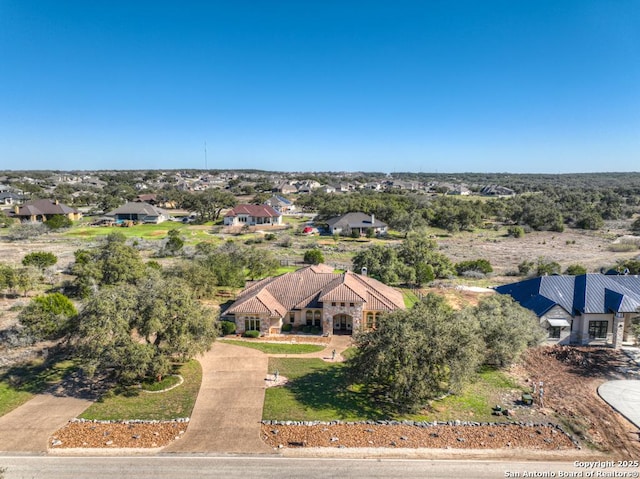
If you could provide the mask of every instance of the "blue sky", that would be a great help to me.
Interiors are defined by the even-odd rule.
[[[54,1],[0,0],[0,169],[99,169],[204,168],[206,155],[208,168],[250,168],[287,171],[549,172],[640,171],[640,0],[541,0],[359,1],[339,0],[118,1]]]

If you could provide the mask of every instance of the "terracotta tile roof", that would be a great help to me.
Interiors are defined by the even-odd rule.
[[[260,205],[242,204],[236,206],[225,214],[225,217],[234,217],[240,214],[244,214],[249,215],[253,217],[277,217],[282,215],[270,206],[266,205]]]
[[[263,314],[267,313],[271,316],[284,316],[288,310],[310,308],[321,308],[323,301],[340,302],[364,302],[366,310],[377,310],[384,311],[404,308],[402,294],[394,289],[376,280],[349,272],[342,274],[334,273],[332,268],[326,265],[314,265],[273,278],[268,278],[248,285],[226,312],[230,314],[245,313]]]

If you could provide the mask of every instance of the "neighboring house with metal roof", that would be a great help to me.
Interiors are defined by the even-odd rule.
[[[381,221],[375,219],[374,214],[368,215],[361,212],[351,212],[342,216],[329,219],[326,223],[331,234],[351,234],[353,230],[357,230],[361,236],[366,234],[369,229],[373,229],[376,235],[380,236],[386,234],[387,230],[387,224]]]
[[[225,214],[224,219],[224,225],[229,226],[242,226],[246,225],[251,226],[269,226],[282,224],[282,214],[269,205],[260,205],[242,204],[236,206]]]
[[[296,208],[292,201],[291,201],[286,198],[277,195],[273,195],[273,196],[264,202],[264,204],[270,206],[276,210],[281,213],[290,213],[294,212]]]
[[[556,275],[538,277],[494,288],[498,293],[507,294],[524,307],[534,312],[540,319],[541,324],[549,333],[548,341],[563,344],[577,344],[581,345],[600,344],[610,344],[617,349],[625,342],[633,342],[632,320],[640,316],[640,276],[632,275],[607,275],[591,273],[577,276]]]
[[[44,222],[53,216],[58,215],[66,216],[72,221],[76,221],[82,218],[81,212],[56,200],[40,199],[41,200],[30,201],[25,203],[19,207],[16,205],[12,216],[24,221],[31,222]]]
[[[129,202],[106,214],[105,216],[114,218],[116,222],[129,221],[156,224],[161,223],[168,220],[170,216],[166,211],[144,202]]]
[[[320,329],[325,335],[338,334],[350,334],[354,331],[372,328],[381,314],[405,308],[402,293],[372,278],[351,272],[335,273],[331,267],[321,264],[306,267],[297,271],[269,278],[250,284],[242,291],[235,302],[224,312],[224,316],[235,321],[238,333],[243,333],[248,330],[259,330],[263,335],[278,334],[284,324],[290,324],[294,327],[312,326]]]

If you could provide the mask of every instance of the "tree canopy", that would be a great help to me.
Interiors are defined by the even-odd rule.
[[[148,377],[160,376],[169,372],[171,361],[188,359],[207,350],[219,332],[214,313],[198,304],[186,283],[177,278],[163,278],[158,274],[151,274],[136,285],[123,283],[115,286],[106,286],[89,299],[79,316],[77,331],[75,335],[78,355],[84,360],[84,366],[89,373],[110,372],[121,382],[126,384]]]
[[[71,320],[73,320],[77,314],[77,310],[69,298],[60,293],[52,293],[35,297],[31,301],[19,314],[18,319],[24,328],[25,332],[36,340],[52,339],[56,339],[67,333],[69,329]]]
[[[378,322],[377,329],[356,334],[354,341],[358,348],[356,354],[348,363],[353,381],[361,384],[379,400],[388,402],[401,412],[413,412],[421,408],[429,400],[449,391],[459,390],[467,378],[474,373],[482,361],[482,345],[478,322],[468,315],[457,315],[441,296],[428,295],[423,301],[416,303],[412,309],[396,311],[384,317]]]

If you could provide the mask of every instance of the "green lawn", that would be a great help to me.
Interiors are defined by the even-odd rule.
[[[27,391],[18,390],[4,382],[0,382],[0,417],[26,402],[33,397],[33,394]]]
[[[419,301],[419,299],[416,295],[411,289],[405,288],[400,288],[401,291],[403,295],[404,303],[406,308],[409,309],[417,302]]]
[[[375,403],[356,387],[350,386],[345,374],[346,370],[343,363],[326,363],[319,359],[271,358],[269,362],[269,370],[272,374],[277,369],[279,374],[289,379],[289,384],[285,387],[270,388],[266,390],[263,419],[270,420],[326,421],[331,420],[372,420],[386,418],[438,421],[458,420],[491,421],[510,421],[508,417],[491,415],[492,407],[499,402],[501,395],[512,390],[521,389],[502,372],[490,369],[481,371],[476,381],[470,384],[458,395],[452,395],[433,402],[422,414],[399,416]]]
[[[12,367],[0,376],[0,416],[5,414],[28,401],[35,394],[41,393],[51,386],[61,381],[64,377],[75,369],[75,363],[69,360],[57,360],[53,359],[46,363],[43,359]]]
[[[195,243],[203,241],[207,241],[211,242],[220,241],[211,234],[212,229],[210,226],[196,225],[197,226],[183,224],[178,222],[164,222],[159,224],[141,224],[128,227],[107,227],[80,225],[74,226],[62,234],[66,237],[85,239],[93,239],[106,236],[115,232],[121,233],[128,238],[138,238],[152,240],[156,239],[159,240],[164,239],[167,235],[169,230],[175,229],[179,230],[184,239],[187,244]]]
[[[343,363],[328,363],[318,359],[271,358],[269,362],[269,372],[278,371],[280,375],[287,377],[290,381],[287,387],[268,388],[265,393],[265,401],[263,411],[263,419],[280,420],[344,420],[353,421],[389,417],[384,412],[376,408],[366,396],[349,388]]]
[[[268,354],[305,354],[321,351],[326,348],[324,346],[307,344],[291,344],[269,343],[248,341],[232,340],[222,339],[220,342],[256,349]]]
[[[107,394],[99,401],[90,406],[80,417],[86,419],[111,420],[127,420],[131,419],[154,420],[168,420],[190,416],[199,390],[202,378],[202,371],[200,365],[197,361],[193,360],[179,367],[176,372],[184,378],[183,384],[168,391],[159,393],[149,393],[142,391],[138,388],[120,388]]]

